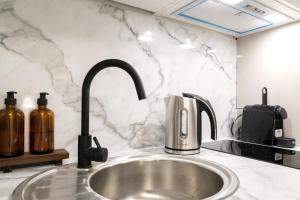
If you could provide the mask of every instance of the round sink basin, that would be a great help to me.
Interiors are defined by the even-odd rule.
[[[88,183],[91,188],[97,193],[100,199],[142,200],[184,200],[207,199],[223,199],[233,194],[237,188],[239,183],[237,178],[234,173],[230,170],[217,164],[203,160],[176,156],[164,155],[151,155],[149,156],[143,156],[123,157],[101,165],[89,178]]]
[[[239,182],[235,174],[230,170],[218,164],[204,160],[183,156],[177,156],[162,154],[143,153],[142,155],[138,154],[113,158],[106,162],[89,169],[77,169],[76,164],[65,165],[48,170],[35,175],[27,179],[15,188],[10,200],[97,200],[101,199],[122,200],[166,200],[170,199],[175,200],[224,199],[234,193],[238,187]]]

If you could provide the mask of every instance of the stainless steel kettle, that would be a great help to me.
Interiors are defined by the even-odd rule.
[[[167,153],[178,154],[196,154],[200,152],[200,148],[202,139],[202,119],[201,114],[204,110],[208,115],[210,121],[211,129],[211,138],[216,141],[217,137],[217,126],[215,114],[211,105],[208,100],[196,95],[187,93],[183,93],[183,97],[181,96],[170,96],[165,98],[166,112],[165,131],[165,150]]]

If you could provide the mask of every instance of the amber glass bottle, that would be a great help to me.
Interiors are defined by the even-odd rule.
[[[37,101],[38,107],[38,109],[32,111],[30,115],[30,152],[33,154],[44,154],[52,152],[54,149],[54,113],[49,109],[47,107],[48,100],[46,99],[46,95],[48,95],[48,93],[40,93],[40,97]]]
[[[7,97],[5,100],[6,108],[1,110],[0,111],[0,157],[11,157],[21,155],[24,153],[24,113],[20,110],[16,108],[17,101],[14,97],[15,92],[7,92]]]

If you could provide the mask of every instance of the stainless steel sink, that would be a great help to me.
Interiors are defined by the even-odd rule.
[[[155,200],[184,200],[207,199],[223,199],[231,195],[238,188],[238,180],[234,173],[228,169],[214,163],[203,160],[195,159],[184,157],[165,155],[152,155],[150,156],[135,156],[118,159],[100,166],[95,173],[91,175],[88,181],[89,186],[99,195],[99,198],[105,199],[136,200],[134,199]]]
[[[47,200],[97,200],[101,199],[124,200],[162,200],[166,200],[170,199],[174,200],[219,199],[224,199],[234,193],[238,187],[239,182],[235,174],[230,170],[218,164],[201,159],[194,158],[190,156],[176,156],[164,154],[143,153],[130,156],[125,156],[117,157],[88,170],[79,170],[74,164],[57,167],[33,176],[27,179],[16,188],[11,197],[12,200],[36,200],[40,199]]]

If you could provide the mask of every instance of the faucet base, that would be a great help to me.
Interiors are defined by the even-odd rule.
[[[78,168],[84,168],[84,169],[93,167],[92,166],[92,161],[103,162],[105,162],[106,161],[108,156],[108,152],[107,148],[102,148],[99,143],[96,137],[93,138],[95,142],[97,147],[95,148],[92,147],[92,136],[90,135],[79,135],[78,138]]]
[[[92,147],[92,136],[90,135],[79,135],[78,138],[78,163],[77,167],[80,168],[88,168],[92,167],[91,160],[87,155],[86,156],[88,149]]]

